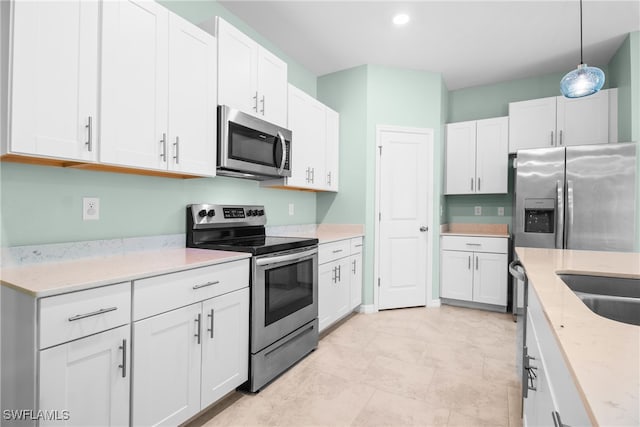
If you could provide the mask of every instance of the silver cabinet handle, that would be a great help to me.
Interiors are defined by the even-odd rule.
[[[191,288],[195,290],[202,288],[215,285],[220,283],[219,279],[215,281],[213,281],[202,284],[195,285]]]
[[[85,127],[88,131],[87,137],[87,141],[85,143],[86,147],[87,145],[87,149],[90,153],[92,150],[92,133],[93,129],[92,122],[92,116],[88,116],[88,121],[86,126],[85,124]]]
[[[478,183],[477,181],[477,191],[481,191],[481,179],[479,176],[477,179]]]
[[[341,282],[341,268],[340,264],[337,268],[338,274],[338,281]]]
[[[327,185],[331,186],[331,173],[330,171],[327,175]]]
[[[428,231],[428,227],[426,226],[421,226],[419,230],[421,231],[419,232],[424,232]]]
[[[312,168],[311,171],[311,182],[314,183],[315,183],[315,168]]]
[[[333,267],[332,272],[332,282],[335,284],[337,280],[337,267]]]
[[[173,158],[175,159],[175,163],[178,164],[179,164],[179,138],[180,137],[176,136],[176,140],[174,144],[175,149]]]
[[[356,260],[353,260],[352,263],[352,273],[355,274],[356,274]]]
[[[559,135],[559,145],[563,145],[563,130],[560,130]]]
[[[556,219],[555,242],[555,246],[558,250],[563,248],[563,242],[564,234],[563,236],[564,222],[564,183],[557,179],[556,184],[557,208]]]
[[[481,244],[477,243],[464,243],[468,246],[476,246],[478,247],[483,246]]]
[[[265,115],[265,96],[263,95],[261,99],[262,108],[260,112],[263,114],[261,115]]]
[[[214,337],[214,309],[211,309],[210,314],[209,312],[208,316],[210,319],[210,327],[208,330],[209,333],[210,331],[210,338],[213,339]]]
[[[96,311],[84,314],[79,314],[68,318],[69,323],[70,322],[102,314],[117,310],[117,307],[110,307],[108,308],[103,308]]]
[[[306,175],[305,182],[309,183],[310,181],[310,169],[308,166],[306,169]]]
[[[339,250],[333,250],[332,253],[335,254],[339,253],[343,251],[342,249],[337,249]]]
[[[253,109],[257,114],[258,110],[258,93],[256,90],[255,94],[256,95],[252,97],[254,101],[254,105]]]
[[[475,261],[475,268],[477,272],[478,269],[478,256],[476,256],[475,259],[476,263]]]
[[[197,344],[200,344],[201,342],[201,313],[198,313],[197,318],[194,320],[197,326],[196,327],[196,334],[193,335],[196,337],[197,337]]]
[[[122,364],[117,367],[122,369],[122,378],[126,378],[126,369],[127,371],[126,363],[127,355],[126,357],[127,351],[127,340],[123,338],[122,343],[122,345],[118,347],[120,348],[118,349],[122,350]]]
[[[162,139],[160,140],[161,146],[161,151],[162,149],[160,156],[163,160],[163,162],[167,162],[166,157],[167,148],[166,141],[166,133],[163,133],[162,135]]]
[[[569,425],[565,424],[562,423],[560,415],[558,411],[552,411],[552,418],[554,423],[554,427],[570,427]]]
[[[469,254],[468,259],[468,268],[470,271],[471,267],[471,257]]]
[[[554,131],[552,130],[550,134],[550,146],[553,146],[554,144]]]
[[[470,180],[470,190],[473,191],[474,189],[474,180],[473,176]]]

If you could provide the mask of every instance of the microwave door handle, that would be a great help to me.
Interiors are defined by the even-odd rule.
[[[556,224],[555,237],[556,239],[555,246],[558,250],[563,248],[564,229],[564,183],[559,180],[556,183],[557,204],[556,215]]]
[[[283,171],[284,171],[286,155],[286,145],[284,136],[279,130],[277,133],[277,137],[276,137],[279,144],[281,144],[282,148],[282,152],[281,156],[280,163],[278,166],[278,175],[282,175]]]

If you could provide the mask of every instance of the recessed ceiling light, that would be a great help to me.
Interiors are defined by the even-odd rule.
[[[410,19],[409,15],[400,13],[402,14],[398,14],[393,17],[393,23],[398,26],[407,24],[408,23]]]

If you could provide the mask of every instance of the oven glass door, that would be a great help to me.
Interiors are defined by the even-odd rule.
[[[308,323],[317,317],[317,297],[318,269],[317,246],[310,250],[294,251],[258,257],[254,259],[254,280],[252,286],[252,352],[256,352]]]

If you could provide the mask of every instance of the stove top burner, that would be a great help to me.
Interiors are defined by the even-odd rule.
[[[247,206],[216,205],[208,204],[194,204],[187,206],[187,247],[222,250],[251,253],[253,255],[259,255],[284,251],[312,246],[318,243],[318,239],[301,237],[273,236],[265,236],[265,230],[266,216],[264,212],[264,207],[255,205]]]

